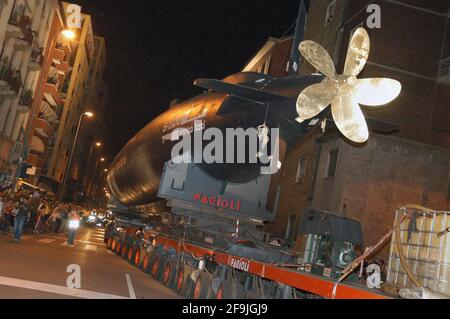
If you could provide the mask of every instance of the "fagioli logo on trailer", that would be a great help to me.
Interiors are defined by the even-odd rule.
[[[218,208],[228,209],[236,211],[240,211],[241,204],[240,200],[236,201],[227,199],[219,195],[220,196],[210,196],[199,193],[198,193],[194,195],[194,200],[202,203],[206,205],[212,206]]]
[[[250,262],[246,260],[242,259],[231,258],[229,265],[230,266],[236,269],[248,272],[249,270]]]

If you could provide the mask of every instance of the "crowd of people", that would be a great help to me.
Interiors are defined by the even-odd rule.
[[[30,190],[22,187],[15,191],[12,186],[0,187],[0,233],[4,235],[11,233],[15,242],[19,242],[23,232],[38,234],[47,233],[52,233],[56,234],[65,232],[68,228],[70,220],[79,220],[83,212],[81,207],[75,205],[57,201],[46,196],[46,194],[38,190]]]

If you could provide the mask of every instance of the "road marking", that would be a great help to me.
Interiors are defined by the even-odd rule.
[[[33,290],[74,297],[88,299],[129,299],[129,298],[121,296],[103,293],[81,289],[67,288],[69,287],[55,285],[32,281],[0,276],[0,285]]]
[[[85,246],[85,248],[86,250],[97,251],[98,247],[95,245],[89,245],[89,244]]]
[[[50,243],[54,242],[55,240],[56,239],[46,238],[42,238],[44,239],[39,239],[38,242],[47,244]]]
[[[80,243],[96,245],[100,246],[104,246],[105,245],[102,241],[102,243],[97,243],[90,241],[78,240],[74,240],[75,243]],[[68,240],[66,239],[68,238],[58,236],[56,237],[53,238]]]
[[[129,292],[130,296],[130,299],[136,299],[136,297],[134,289],[132,284],[130,275],[129,274],[125,274],[126,279]]]

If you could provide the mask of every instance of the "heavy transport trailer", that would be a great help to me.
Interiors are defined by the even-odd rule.
[[[116,204],[113,212],[117,217],[106,226],[105,241],[109,249],[186,298],[202,299],[207,298],[227,299],[292,298],[304,299],[329,298],[381,299],[395,297],[378,289],[370,289],[356,280],[346,280],[336,286],[337,278],[344,267],[336,269],[332,267],[316,268],[316,265],[300,264],[297,258],[282,241],[267,241],[267,234],[261,231],[262,225],[258,223],[259,219],[267,218],[269,212],[263,209],[270,184],[270,176],[261,176],[251,185],[228,185],[213,202],[217,203],[218,197],[229,200],[226,210],[210,204],[211,195],[206,202],[200,193],[204,189],[206,194],[214,194],[220,182],[203,174],[192,164],[175,164],[168,161],[164,168],[158,195],[167,201],[167,206],[141,208],[141,213],[133,213],[129,209]],[[355,222],[328,213],[310,209],[305,212],[304,235],[313,234],[316,241],[323,234],[331,234],[336,240],[330,254],[338,253],[340,260],[344,256],[346,266],[357,257],[353,253],[351,241],[361,243],[360,227]],[[240,202],[240,207],[251,213],[238,212],[232,207],[230,198]],[[325,248],[332,242],[325,242]]]
[[[242,256],[255,254],[259,249],[254,249],[250,242],[240,241],[229,251],[225,251],[221,248],[189,241],[183,238],[177,238],[163,232],[164,225],[151,222],[152,226],[136,225],[125,226],[126,221],[120,220],[106,236],[107,247],[136,267],[140,268],[152,277],[186,298],[199,299],[306,299],[326,298],[347,299],[388,299],[396,297],[377,289],[368,289],[365,285],[355,282],[344,282],[339,284],[335,290],[336,279],[328,278],[303,270],[300,265],[258,261],[252,258]]]

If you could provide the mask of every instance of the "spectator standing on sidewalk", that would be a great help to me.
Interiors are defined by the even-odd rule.
[[[61,219],[61,223],[60,232],[64,232],[66,227],[67,224],[68,226],[69,216],[69,212],[71,212],[71,208],[70,205],[63,205],[61,210],[60,213]]]
[[[3,229],[3,224],[5,219],[4,214],[4,209],[3,209],[6,203],[6,198],[2,193],[0,197],[0,231],[4,230]]]
[[[37,223],[38,214],[38,210],[41,203],[40,194],[37,190],[32,194],[31,199],[30,216],[29,227],[33,229],[35,229],[35,227]]]
[[[25,223],[29,215],[30,204],[29,199],[23,198],[22,198],[17,205],[17,212],[14,223],[14,227],[13,231],[14,237],[14,241],[19,242],[22,234]]]
[[[43,227],[41,226],[45,225],[45,214],[46,206],[43,202],[39,207],[38,209],[37,218],[36,224],[34,230],[35,233],[40,233],[43,231]]]
[[[78,229],[80,221],[80,217],[77,211],[74,208],[68,215],[68,219],[69,223],[68,228],[69,228],[68,237],[68,245],[69,245],[73,246],[76,233],[77,228]]]
[[[12,219],[11,215],[14,208],[14,203],[11,197],[7,197],[3,208],[3,219],[2,223],[1,228],[2,233],[5,234],[9,231],[10,225],[12,225]]]
[[[58,233],[61,225],[61,220],[60,207],[56,207],[50,219],[50,220],[52,224],[52,232],[54,233]]]

